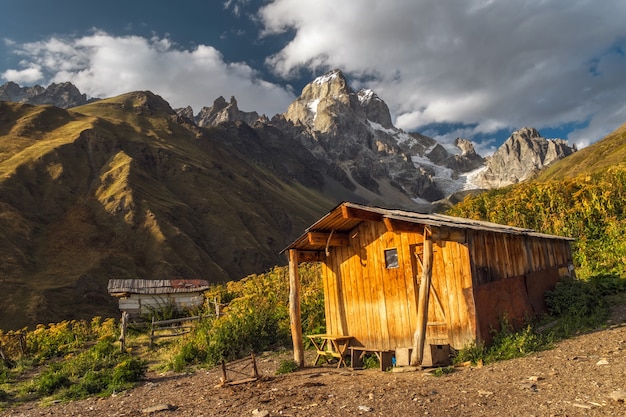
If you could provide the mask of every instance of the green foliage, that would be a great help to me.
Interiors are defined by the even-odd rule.
[[[380,363],[378,358],[375,354],[371,353],[373,354],[365,354],[363,357],[363,368],[368,369],[375,369],[380,367]]]
[[[277,375],[295,372],[299,367],[297,363],[295,361],[291,360],[282,360],[279,365],[278,370],[277,368],[276,373]]]
[[[147,308],[148,312],[142,315],[142,317],[146,322],[157,321],[169,320],[179,318],[188,317],[194,314],[187,309],[181,309],[171,300],[163,299],[158,305],[154,306],[148,306]]]
[[[516,332],[506,318],[501,319],[501,330],[494,332],[492,344],[486,348],[484,345],[473,342],[458,351],[454,359],[455,364],[470,362],[474,365],[516,358],[547,349],[552,346],[552,336],[538,333],[531,324]]]
[[[557,318],[550,326],[550,333],[554,338],[559,339],[568,337],[575,333],[596,328],[604,323],[609,316],[610,308],[608,297],[626,291],[626,281],[617,276],[601,274],[591,277],[585,280],[568,279],[558,283],[555,289],[546,293],[546,302],[550,316],[546,320]]]
[[[486,350],[485,362],[491,362],[510,359],[525,356],[532,353],[544,350],[550,347],[552,342],[551,338],[536,332],[530,324],[519,331],[514,331],[512,326],[504,319],[501,325],[501,330],[494,335],[493,344]]]
[[[576,239],[573,245],[573,255],[577,270],[577,275],[584,278],[598,274],[609,274],[626,276],[626,240],[622,238],[626,232],[626,167],[616,166],[601,172],[556,181],[538,182],[529,182],[468,197],[449,211],[451,215],[484,220],[520,227],[533,229],[541,232],[571,237]]]
[[[70,381],[66,374],[61,372],[58,370],[52,370],[52,369],[42,373],[36,380],[35,383],[37,393],[43,396],[51,395],[53,393],[57,390],[61,388],[67,387],[71,385]]]
[[[33,384],[38,394],[46,396],[58,393],[61,398],[72,399],[83,398],[90,395],[102,393],[110,393],[128,388],[142,377],[147,367],[145,361],[133,357],[127,353],[120,353],[110,341],[102,340],[83,352],[75,356],[67,358],[61,362],[56,362],[49,366],[47,370],[33,380]]]
[[[469,362],[473,365],[476,365],[483,362],[485,358],[486,351],[484,345],[478,344],[473,340],[471,343],[465,346],[459,351],[458,351],[454,357],[454,363],[459,364]]]
[[[615,275],[597,275],[586,280],[566,279],[558,283],[554,289],[546,293],[546,302],[548,309],[548,315],[539,322],[528,324],[521,330],[515,332],[505,317],[501,322],[501,330],[494,333],[492,344],[488,347],[474,343],[468,345],[457,353],[454,362],[459,363],[470,361],[474,364],[481,362],[486,363],[518,357],[550,348],[554,342],[571,336],[576,333],[596,328],[606,322],[610,311],[607,299],[611,296],[618,294],[623,294],[626,289],[626,281]]]
[[[221,303],[230,301],[222,316],[203,320],[188,338],[182,340],[176,348],[170,363],[170,368],[180,372],[190,365],[216,365],[224,361],[229,361],[276,347],[291,345],[288,303],[289,297],[289,280],[287,267],[277,267],[264,274],[248,276],[241,280],[214,287],[207,295],[208,300],[216,300]],[[301,286],[301,306],[303,329],[305,333],[317,332],[324,329],[324,302],[319,265],[302,264],[299,270]],[[207,313],[211,313],[212,307],[208,307]]]
[[[4,361],[0,360],[0,384],[2,384],[10,382],[11,378],[10,377],[10,369],[5,365]]]
[[[4,364],[0,364],[0,383],[12,382],[7,397],[19,400],[50,396],[67,399],[76,399],[95,394],[110,393],[128,388],[141,378],[147,368],[146,362],[133,356],[129,353],[121,353],[116,343],[117,337],[117,325],[113,319],[102,320],[99,316],[89,321],[66,321],[46,326],[42,325],[30,332],[25,329],[21,331],[25,336],[27,347],[27,353],[20,353],[14,368],[8,369]],[[39,366],[42,370],[27,382],[17,382],[23,373],[30,371],[33,365]],[[12,350],[13,355],[19,354]]]
[[[435,369],[432,373],[433,376],[440,377],[454,372],[455,368],[452,366],[448,366],[446,367],[439,367]]]

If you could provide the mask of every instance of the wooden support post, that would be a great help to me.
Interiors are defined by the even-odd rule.
[[[155,318],[156,317],[152,316],[151,329],[150,334],[150,338],[149,347],[152,348],[153,346],[154,337],[155,333]]]
[[[126,331],[128,323],[129,315],[129,313],[125,311],[122,312],[120,327],[121,327],[119,341],[120,339],[120,352],[122,353],[125,351],[126,347]]]
[[[222,384],[226,384],[228,382],[226,368],[226,364],[225,360],[222,360],[221,364],[222,372]]]
[[[257,379],[259,378],[259,376],[258,369],[254,352],[252,352],[251,357],[253,368],[253,377]]]
[[[432,275],[433,252],[432,241],[432,234],[429,228],[425,225],[424,232],[423,257],[423,262],[422,277],[420,285],[418,303],[417,322],[417,328],[414,334],[413,347],[410,360],[410,366],[418,366],[422,364],[428,317],[428,310],[429,298]]]
[[[304,367],[304,350],[302,330],[301,319],[300,294],[300,282],[298,270],[298,254],[296,250],[292,249],[289,252],[289,269],[290,291],[289,297],[290,317],[291,329],[294,354],[294,360],[299,367]]]
[[[221,304],[217,301],[217,297],[214,297],[213,301],[215,309],[215,313],[217,319],[218,318],[221,316]]]

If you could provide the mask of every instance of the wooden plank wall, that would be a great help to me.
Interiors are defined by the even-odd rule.
[[[201,306],[204,301],[204,296],[199,293],[174,293],[172,294],[132,294],[127,298],[120,298],[119,303],[119,310],[128,312],[132,318],[137,318],[149,314],[153,311],[161,309],[171,305],[176,307],[179,310]]]
[[[496,280],[519,276],[532,272],[536,272],[556,266],[565,266],[572,261],[570,245],[568,241],[556,239],[544,239],[533,237],[499,233],[477,232],[467,232],[470,236],[470,247],[475,285],[482,285]]]
[[[542,312],[545,307],[544,298],[545,291],[553,288],[562,276],[569,273],[568,267],[572,262],[570,242],[565,240],[481,232],[469,232],[470,249],[472,263],[474,294],[478,328],[478,339],[488,344],[491,339],[491,329],[498,329],[502,318],[506,317],[509,323],[517,327],[536,314]]]
[[[411,347],[414,332],[417,325],[417,302],[419,286],[420,269],[413,253],[421,247],[423,240],[422,234],[414,232],[387,232],[383,224],[376,222],[364,222],[350,233],[350,246],[330,248],[331,253],[323,267],[327,333],[353,336],[358,344],[382,350],[392,350],[399,347]],[[476,331],[473,316],[474,309],[471,288],[471,278],[468,248],[463,243],[447,242],[442,245],[435,242],[431,299],[429,306],[429,325],[427,329],[427,339],[450,340],[453,347],[461,346],[469,339],[473,340]],[[389,269],[385,268],[384,249],[397,248],[399,268]]]
[[[441,256],[434,259],[440,258],[443,265],[443,271],[437,275],[433,275],[434,285],[440,286],[443,293],[443,298],[447,299],[446,320],[448,324],[448,342],[454,349],[461,349],[470,342],[476,339],[476,328],[475,305],[472,288],[472,277],[470,265],[469,249],[464,242],[452,242],[440,243],[436,248],[440,248]]]

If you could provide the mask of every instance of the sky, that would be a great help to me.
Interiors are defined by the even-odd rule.
[[[473,140],[482,156],[493,152],[512,132],[523,127],[536,127],[544,137],[565,139],[581,148],[597,141],[626,122],[626,0],[175,0],[0,0],[0,84],[12,81],[24,86],[70,81],[90,97],[104,98],[138,90],[149,90],[165,98],[173,108],[192,106],[195,113],[219,97],[236,97],[240,110],[272,115],[284,112],[306,84],[331,69],[341,69],[353,89],[370,88],[389,106],[395,125],[405,131],[418,132],[448,143],[459,137]]]

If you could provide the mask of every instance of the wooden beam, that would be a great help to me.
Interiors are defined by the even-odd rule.
[[[433,240],[438,241],[448,241],[460,243],[466,243],[467,238],[465,229],[458,229],[445,227],[441,227],[434,231],[433,232]]]
[[[294,360],[299,367],[304,367],[304,351],[301,318],[300,295],[300,282],[298,268],[298,251],[292,248],[289,252],[289,279],[290,285],[289,302],[290,320],[293,346],[294,356]]]
[[[298,251],[298,261],[299,263],[310,262],[321,262],[325,260],[325,256],[324,252],[320,251]]]
[[[349,246],[349,238],[348,234],[344,233],[340,233],[334,232],[330,233],[322,232],[308,232],[308,239],[310,244],[318,246]]]
[[[425,225],[423,234],[424,238],[423,249],[423,268],[418,300],[417,324],[417,328],[414,334],[413,347],[410,360],[410,366],[418,366],[422,364],[428,318],[428,308],[431,282],[432,278],[433,249],[432,238],[432,234],[429,227]]]
[[[385,224],[387,231],[394,232],[415,232],[422,233],[424,226],[423,224],[407,222],[389,218],[383,218],[383,223]]]
[[[383,218],[382,214],[377,213],[361,209],[350,207],[344,206],[341,207],[342,213],[342,217],[345,219],[355,219],[369,221],[379,221]]]

